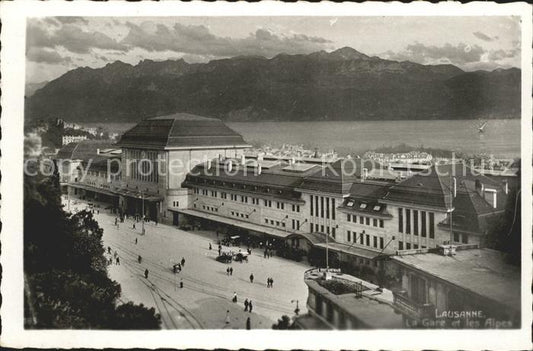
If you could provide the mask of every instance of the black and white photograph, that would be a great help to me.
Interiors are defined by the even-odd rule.
[[[368,14],[335,3],[330,16],[325,3],[298,13],[298,5],[272,13],[228,3],[225,12],[153,12],[89,11],[25,12],[17,68],[3,55],[1,73],[17,83],[19,115],[10,114],[9,102],[2,98],[2,176],[3,268],[9,256],[20,261],[16,275],[8,270],[2,284],[3,310],[12,297],[20,306],[17,331],[29,335],[97,331],[130,339],[123,345],[157,339],[158,331],[175,335],[172,346],[186,347],[184,332],[194,330],[198,344],[209,330],[245,336],[270,331],[269,338],[311,335],[342,331],[344,340],[358,340],[357,331],[395,333],[406,344],[372,340],[374,348],[408,347],[407,329],[422,337],[466,330],[495,338],[494,331],[513,333],[515,345],[531,337],[531,6],[489,4],[490,15],[481,11],[459,16],[462,5],[425,12]],[[5,241],[17,240],[18,255]],[[6,144],[13,134],[18,134],[19,144]],[[6,294],[7,278],[18,282]],[[20,150],[16,164],[8,157]]]

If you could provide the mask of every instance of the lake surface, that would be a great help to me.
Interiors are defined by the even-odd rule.
[[[485,153],[503,157],[520,157],[520,119],[508,120],[501,120],[489,120],[484,129],[485,133],[479,133],[478,129],[482,122],[478,120],[460,120],[390,121],[351,121],[317,122],[241,122],[226,123],[234,130],[242,134],[249,143],[258,144],[269,144],[273,146],[280,146],[284,143],[295,144],[300,144],[309,149],[319,148],[320,151],[328,151],[333,149],[341,155],[350,154],[361,154],[369,150],[384,146],[394,146],[402,144],[413,146],[421,146],[470,153]]]
[[[369,150],[384,146],[395,146],[401,144],[429,147],[469,153],[485,153],[503,157],[518,157],[520,153],[520,119],[515,119],[488,120],[484,133],[478,133],[478,127],[483,123],[478,120],[435,120],[413,121],[348,121],[318,122],[228,122],[229,127],[242,134],[246,141],[255,145],[267,144],[278,147],[285,143],[292,144],[300,144],[309,149],[317,148],[321,151],[328,151],[333,149],[341,155],[350,154],[361,154]],[[135,125],[131,123],[95,123],[94,126],[101,125],[109,130],[121,133]]]

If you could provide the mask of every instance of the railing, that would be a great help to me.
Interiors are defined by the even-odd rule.
[[[434,313],[435,307],[431,304],[424,304],[418,303],[410,299],[403,293],[393,293],[393,297],[394,307],[398,310],[403,314],[408,316],[412,318],[418,319],[430,317]]]

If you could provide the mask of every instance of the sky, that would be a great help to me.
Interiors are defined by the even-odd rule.
[[[520,67],[520,22],[518,17],[458,16],[454,17],[45,17],[28,19],[26,43],[26,83],[35,83],[52,80],[75,68],[87,66],[97,68],[118,60],[135,65],[144,59],[161,60],[182,58],[189,63],[201,62],[242,55],[258,55],[270,58],[282,53],[291,54],[305,54],[321,50],[330,51],[347,46],[365,54],[398,61],[410,61],[423,64],[453,64],[466,71]]]

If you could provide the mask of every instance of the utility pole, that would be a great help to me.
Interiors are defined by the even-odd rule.
[[[144,195],[143,191],[141,191],[142,209],[142,235],[145,235],[145,222],[144,218],[145,214],[144,207]]]

